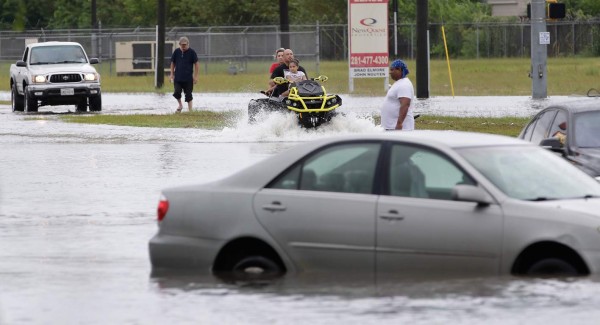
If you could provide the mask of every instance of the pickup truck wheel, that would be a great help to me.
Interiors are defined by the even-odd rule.
[[[26,112],[37,112],[38,110],[38,103],[36,97],[32,98],[29,94],[28,87],[25,87],[24,93],[25,109]]]
[[[12,84],[11,95],[12,112],[18,111],[21,112],[24,110],[24,101],[23,97],[19,95],[16,88],[16,84]]]
[[[87,101],[86,99],[82,99],[76,106],[76,111],[79,112],[87,112]]]
[[[101,100],[101,96],[99,93],[97,96],[91,97],[90,96],[89,101],[90,111],[101,111],[101,105],[102,107]]]

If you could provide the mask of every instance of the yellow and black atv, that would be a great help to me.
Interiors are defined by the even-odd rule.
[[[248,107],[249,123],[256,123],[258,115],[261,111],[271,112],[278,111],[291,111],[296,114],[300,125],[306,128],[313,128],[330,121],[332,117],[338,114],[334,111],[342,105],[342,99],[337,95],[328,94],[322,85],[328,78],[324,75],[319,77],[290,84],[289,95],[285,97],[280,97],[276,98],[272,97],[251,100]],[[277,84],[284,84],[289,82],[285,78],[277,77],[272,80]]]

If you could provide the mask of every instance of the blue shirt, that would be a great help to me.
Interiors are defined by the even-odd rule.
[[[174,63],[175,67],[174,82],[193,82],[194,64],[199,61],[196,52],[191,48],[190,48],[184,52],[178,47],[173,53],[171,58],[171,62]]]

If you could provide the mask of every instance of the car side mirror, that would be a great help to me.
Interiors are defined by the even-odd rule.
[[[556,152],[562,153],[564,150],[563,146],[559,139],[555,137],[550,137],[552,138],[548,138],[541,140],[539,145],[545,149],[547,149],[551,151]]]
[[[27,66],[26,62],[25,62],[21,60],[20,60],[16,62],[16,66],[19,67],[25,67]]]
[[[458,201],[473,202],[477,203],[480,205],[489,205],[494,202],[487,192],[481,188],[473,185],[460,184],[455,186],[452,190],[452,200]]]
[[[99,63],[99,59],[97,58],[91,58],[89,60],[91,65],[92,64],[97,64]]]

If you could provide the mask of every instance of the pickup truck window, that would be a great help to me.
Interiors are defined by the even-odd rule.
[[[22,60],[25,62],[27,62],[29,50],[29,48],[26,48],[24,52]]]
[[[31,58],[30,65],[54,64],[75,63],[86,63],[87,59],[82,49],[77,46],[66,46],[50,46],[36,47],[31,49]]]

